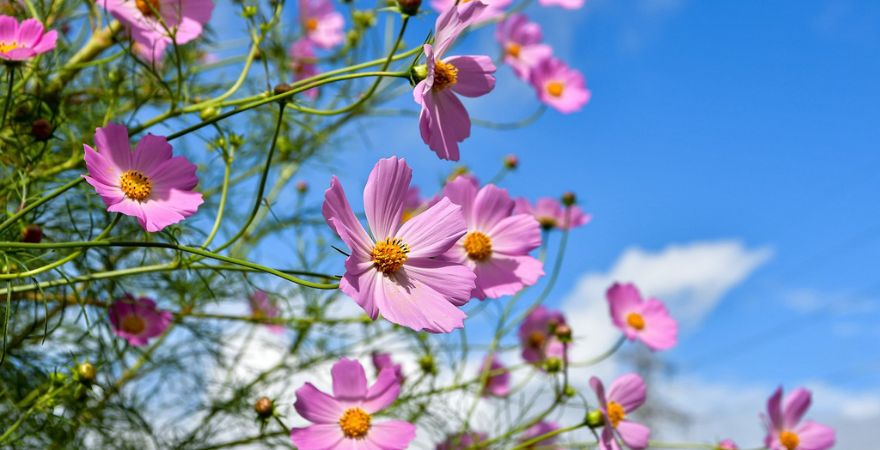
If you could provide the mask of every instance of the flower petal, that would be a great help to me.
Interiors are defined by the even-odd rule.
[[[512,295],[518,292],[525,286],[532,286],[544,274],[542,262],[528,255],[521,256],[493,255],[489,260],[476,263],[474,270],[476,277],[474,298],[497,298],[507,295]]]
[[[331,424],[320,424],[302,428],[293,428],[291,431],[291,440],[296,447],[301,449],[318,450],[327,450],[336,449],[338,444],[344,440],[344,435],[339,425],[335,423]]]
[[[363,367],[358,361],[345,358],[343,358],[334,364],[331,370],[334,397],[340,400],[349,401],[358,401],[364,398],[367,393],[367,381],[365,372]]]
[[[44,31],[43,25],[38,20],[30,18],[22,21],[18,29],[17,35],[16,39],[21,46],[32,48],[38,43],[42,36]]]
[[[616,429],[626,446],[633,450],[641,450],[648,447],[650,436],[650,430],[647,426],[629,421],[624,420],[619,423]]]
[[[370,174],[364,190],[364,203],[365,213],[372,233],[377,241],[395,237],[399,227],[406,197],[412,177],[412,171],[403,159],[391,157],[379,161],[374,167]]]
[[[158,136],[151,134],[146,134],[137,144],[133,156],[133,167],[146,174],[159,175],[154,171],[160,164],[172,158],[172,148],[164,136]],[[193,171],[195,170],[193,165]]]
[[[6,42],[15,41],[18,33],[18,21],[13,17],[5,15],[0,15],[0,41]]]
[[[632,283],[614,283],[606,292],[606,298],[609,304],[610,314],[614,325],[625,332],[630,332],[626,336],[633,337],[629,334],[633,332],[626,322],[627,315],[634,310],[640,309],[642,301],[641,296],[637,288]]]
[[[441,255],[451,248],[466,232],[466,225],[459,206],[454,204],[448,198],[443,198],[437,203],[404,223],[397,234],[400,239],[408,245],[410,251],[408,255],[409,259],[433,257]]]
[[[649,299],[643,304],[641,313],[645,323],[644,329],[637,332],[637,337],[648,346],[651,350],[666,350],[675,346],[677,342],[678,325],[676,321],[670,316],[663,303],[655,299]]]
[[[416,426],[410,423],[402,420],[388,420],[372,424],[366,439],[370,441],[383,450],[402,450],[407,448],[416,435]]]
[[[479,187],[472,179],[468,177],[459,176],[446,184],[443,189],[442,195],[447,198],[453,203],[461,206],[462,214],[468,226],[473,222],[472,218],[474,210],[473,203],[476,198]]]
[[[326,190],[322,210],[326,222],[352,250],[352,254],[369,255],[374,245],[361,224],[358,220],[349,204],[344,191],[336,176],[332,176],[330,187]]]
[[[494,75],[496,68],[491,59],[487,56],[471,56],[463,55],[446,58],[444,62],[451,64],[458,69],[457,76],[457,82],[450,88],[455,92],[466,97],[478,97],[487,94],[493,90],[496,80]]]
[[[486,184],[477,194],[473,206],[473,218],[469,228],[473,228],[483,231],[488,231],[506,217],[509,217],[514,207],[514,202],[510,197],[506,189],[500,188],[491,184]]]
[[[332,396],[319,390],[312,384],[307,382],[296,391],[296,401],[294,404],[297,413],[306,419],[314,423],[336,424],[343,414],[345,409],[343,405]]]
[[[792,429],[798,424],[808,409],[811,403],[811,392],[803,388],[797,388],[792,391],[785,397],[782,408],[783,427],[787,429]]]
[[[514,214],[504,218],[497,222],[493,227],[489,229],[488,234],[491,238],[493,252],[501,253],[507,255],[525,255],[536,248],[541,245],[541,235],[540,226],[536,219],[530,214]]]
[[[471,293],[474,287],[476,275],[470,268],[457,262],[425,258],[409,259],[405,269],[409,277],[425,285],[444,296],[454,305],[461,306],[467,303],[471,298]]]
[[[810,421],[806,421],[794,430],[800,439],[798,450],[828,450],[834,446],[836,439],[835,431],[830,427]]]
[[[611,385],[608,391],[607,400],[610,402],[615,402],[621,405],[627,413],[631,412],[643,404],[646,398],[647,393],[645,384],[642,378],[636,374],[626,374],[617,378]]]
[[[400,390],[400,381],[397,375],[394,367],[385,367],[380,371],[376,381],[368,390],[365,400],[361,405],[362,409],[369,414],[375,413],[391,405],[398,397]]]
[[[768,400],[767,405],[767,409],[770,425],[775,430],[779,430],[783,428],[783,424],[781,408],[782,392],[782,387],[779,387],[771,396]]]
[[[592,376],[589,382],[592,389],[596,395],[599,402],[600,406],[603,411],[607,408],[607,404],[604,386],[602,382],[598,377]]]
[[[382,315],[389,321],[412,329],[416,331],[423,330],[434,333],[446,333],[463,326],[463,321],[466,317],[465,313],[459,309],[444,295],[425,284],[410,277],[406,267],[390,276],[384,277],[379,284],[382,288],[382,295],[375,299]]]
[[[132,169],[132,155],[127,128],[125,126],[113,123],[108,123],[105,127],[96,129],[94,138],[96,149],[106,157],[115,166],[123,172]]]

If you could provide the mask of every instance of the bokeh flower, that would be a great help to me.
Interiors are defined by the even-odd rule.
[[[404,450],[415,437],[416,427],[411,423],[401,420],[388,420],[376,421],[373,415],[392,404],[398,397],[400,390],[400,382],[391,368],[383,369],[372,386],[367,386],[367,378],[363,367],[358,361],[342,358],[331,367],[333,395],[322,392],[310,383],[306,383],[296,391],[295,409],[303,417],[314,424],[309,427],[291,429],[291,438],[295,446],[301,449],[330,450],[374,449],[393,450]]]
[[[299,0],[299,8],[300,20],[305,38],[319,47],[325,49],[329,49],[343,42],[344,38],[343,28],[344,26],[344,19],[342,15],[334,9],[332,0]]]
[[[585,225],[592,219],[591,215],[584,213],[582,209],[576,205],[565,207],[558,200],[547,197],[538,199],[533,206],[526,198],[517,198],[514,212],[532,214],[544,230],[550,230],[555,228],[565,230]]]
[[[385,352],[374,352],[371,356],[372,363],[378,375],[384,368],[391,368],[394,372],[395,376],[399,379],[401,384],[405,381],[402,365],[394,362],[390,354]]]
[[[435,26],[434,45],[424,44],[424,51],[426,58],[426,77],[417,84],[413,92],[415,102],[421,106],[419,125],[422,139],[441,159],[457,161],[459,157],[459,144],[470,135],[471,122],[467,111],[457,96],[478,97],[489,93],[495,86],[494,73],[496,69],[489,56],[455,56],[441,59],[457,37],[487,6],[479,0],[474,0],[448,9],[438,17]]]
[[[95,138],[96,150],[84,143],[86,166],[89,174],[83,177],[93,186],[106,205],[109,212],[117,212],[137,218],[140,225],[148,232],[157,232],[194,214],[203,202],[202,194],[192,190],[197,186],[196,167],[183,156],[172,157],[172,148],[165,137],[150,134],[143,136],[132,153],[127,129],[121,125],[110,123],[105,127],[96,129]]]
[[[482,23],[490,21],[502,15],[507,7],[512,3],[512,0],[480,0],[486,4],[486,8],[479,12],[477,17],[475,17],[474,23]],[[438,13],[442,13],[455,6],[456,4],[456,0],[432,0],[430,4],[433,9]],[[468,3],[466,2],[459,2],[459,4]]]
[[[108,309],[109,318],[112,330],[118,336],[126,340],[131,346],[142,346],[147,344],[150,339],[163,334],[173,320],[173,316],[170,312],[157,309],[155,301],[147,297],[135,298],[130,295],[125,295],[112,303]]]
[[[22,61],[53,50],[56,46],[57,36],[57,31],[53,30],[46,32],[42,23],[35,19],[26,19],[20,23],[13,17],[5,15],[0,15],[0,60],[11,61]]]
[[[506,397],[510,392],[510,373],[495,354],[490,358],[486,357],[480,370],[480,376],[487,374],[488,377],[482,392],[482,396]]]
[[[590,92],[586,87],[583,75],[578,71],[571,68],[562,61],[554,57],[550,57],[542,60],[530,70],[530,81],[540,100],[544,103],[563,113],[572,113],[580,110],[582,106],[588,102],[591,96]]]
[[[561,7],[565,9],[577,9],[581,8],[584,4],[584,0],[539,0],[539,4],[542,6],[557,6]]]
[[[542,262],[528,254],[542,243],[539,223],[530,214],[513,214],[515,204],[506,191],[490,183],[478,190],[478,185],[471,179],[461,176],[446,184],[442,195],[461,207],[467,227],[467,234],[445,254],[445,258],[465,264],[473,270],[476,275],[475,288],[471,295],[477,299],[495,298],[516,293],[524,287],[533,285],[544,274]]]
[[[724,439],[717,444],[717,450],[739,450],[739,448],[735,442],[733,440],[729,439]]]
[[[256,319],[270,319],[279,317],[280,313],[280,310],[276,304],[270,300],[265,291],[261,290],[256,290],[248,298],[251,311],[251,316]],[[266,327],[272,332],[278,334],[283,333],[284,327],[277,324],[271,324]]]
[[[466,226],[459,206],[444,198],[407,222],[402,223],[404,203],[411,179],[411,170],[403,159],[392,157],[379,161],[371,171],[363,194],[365,213],[372,236],[368,235],[354,213],[337,178],[333,177],[325,195],[323,214],[328,224],[351,249],[351,255],[346,259],[344,276],[340,282],[340,289],[355,300],[371,318],[375,319],[380,313],[389,321],[412,329],[440,333],[462,327],[466,314],[457,307],[469,302],[475,276],[472,270],[459,262],[436,259],[446,252],[466,233]]]
[[[636,374],[626,374],[613,381],[606,395],[603,383],[596,377],[590,378],[590,384],[596,395],[604,418],[604,425],[599,444],[599,450],[616,450],[620,448],[616,441],[616,437],[620,438],[629,449],[638,450],[647,448],[650,436],[650,429],[644,425],[627,420],[626,416],[643,404],[646,398],[646,386],[641,377]]]
[[[308,39],[299,39],[292,44],[289,50],[289,56],[291,60],[290,66],[294,76],[294,81],[298,81],[312,77],[317,75],[316,56],[313,42]],[[305,91],[305,95],[313,100],[318,97],[318,88],[313,88]]]
[[[486,433],[469,431],[469,432],[460,433],[447,436],[444,442],[441,443],[436,446],[436,450],[464,450],[469,448],[474,445],[487,440],[487,436]]]
[[[623,284],[615,283],[607,290],[606,295],[613,324],[623,332],[627,339],[632,340],[638,339],[652,350],[666,350],[674,347],[677,341],[678,324],[670,315],[661,300],[653,299],[643,300],[636,286],[630,283]]]
[[[510,16],[498,24],[495,34],[496,39],[502,48],[504,62],[510,66],[519,78],[529,81],[532,69],[542,61],[552,56],[552,47],[542,43],[543,36],[540,25],[530,21],[524,14],[518,13]]]
[[[175,42],[179,45],[192,41],[199,36],[210,19],[214,8],[214,0],[98,0],[98,4],[108,11],[125,26],[136,44],[135,49],[144,58],[150,61],[159,61],[168,44]]]
[[[538,437],[545,435],[559,429],[559,425],[555,422],[549,421],[541,421],[536,424],[528,428],[520,440],[522,442],[526,442]],[[526,449],[533,450],[558,450],[562,448],[556,445],[558,438],[557,436],[552,436],[536,442],[526,447]]]
[[[780,386],[767,401],[767,414],[762,416],[767,432],[765,439],[765,446],[771,450],[827,450],[834,446],[836,439],[835,431],[830,427],[807,420],[801,420],[811,405],[811,392],[803,388],[796,389],[791,392],[783,399],[783,390]]]
[[[538,306],[525,317],[518,331],[518,336],[522,349],[522,357],[526,362],[537,364],[544,362],[548,357],[564,359],[564,345],[554,334],[556,326],[567,323],[562,312],[549,309],[543,306]]]

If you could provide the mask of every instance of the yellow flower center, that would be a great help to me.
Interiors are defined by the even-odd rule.
[[[506,53],[510,56],[514,58],[519,58],[519,57],[521,51],[521,47],[519,44],[515,43],[509,43],[506,48]]]
[[[538,349],[542,348],[546,339],[545,334],[541,332],[536,330],[531,332],[528,337],[528,344],[533,348],[538,348]]]
[[[15,41],[6,42],[4,41],[0,41],[0,53],[7,53],[19,47],[18,43]]]
[[[787,431],[782,431],[779,436],[780,443],[788,450],[795,450],[799,445],[799,436],[793,432]]]
[[[136,6],[137,8],[143,15],[148,17],[160,12],[160,0],[135,0]]]
[[[314,18],[308,18],[305,22],[305,27],[307,31],[311,32],[315,31],[318,27],[318,20]]]
[[[629,326],[639,331],[643,330],[645,326],[645,322],[643,316],[637,313],[631,313],[626,316],[626,321]]]
[[[130,314],[123,318],[120,325],[122,330],[130,334],[137,335],[144,331],[146,324],[144,320],[141,316],[134,314]]]
[[[377,243],[371,252],[371,258],[377,270],[386,274],[394,273],[402,267],[406,261],[409,250],[407,245],[397,238],[388,238]]]
[[[436,59],[434,69],[434,79],[432,87],[433,91],[441,91],[457,83],[457,79],[458,69],[453,65]]]
[[[559,97],[563,94],[564,90],[564,84],[558,81],[552,81],[546,84],[546,89],[549,94],[554,97]]]
[[[547,216],[543,216],[541,217],[537,217],[537,219],[541,227],[547,229],[555,227],[557,223],[555,218]]]
[[[130,170],[123,173],[120,177],[120,188],[128,198],[141,202],[149,198],[152,191],[152,182],[147,176],[140,172],[135,170]]]
[[[623,407],[619,403],[611,401],[607,405],[607,416],[613,427],[617,427],[620,422],[625,418],[625,412]]]
[[[361,439],[365,437],[371,425],[371,416],[361,409],[356,407],[346,410],[338,422],[346,438]]]
[[[463,244],[464,248],[467,253],[469,258],[476,261],[484,261],[490,257],[492,253],[492,248],[491,239],[486,234],[476,231],[468,234],[465,238]]]
[[[416,214],[417,210],[413,210],[405,209],[404,210],[401,217],[401,222],[404,223],[408,221],[413,218]]]

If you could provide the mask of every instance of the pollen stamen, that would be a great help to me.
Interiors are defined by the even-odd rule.
[[[607,403],[606,409],[608,418],[612,425],[612,426],[616,428],[620,422],[624,420],[625,416],[625,411],[623,407],[619,403],[611,401]]]
[[[123,317],[120,324],[120,328],[127,333],[135,335],[138,335],[143,332],[146,327],[146,323],[142,317],[136,314],[130,314],[124,317]]]
[[[383,273],[388,274],[394,273],[401,268],[408,259],[409,247],[398,238],[388,238],[383,241],[377,242],[371,253],[371,259],[378,270]]]
[[[142,202],[148,199],[151,195],[153,186],[151,179],[141,172],[136,170],[129,170],[122,174],[119,181],[122,192],[130,199]]]
[[[631,313],[626,316],[626,321],[629,326],[639,331],[643,330],[645,327],[645,323],[644,318],[641,314],[637,313]]]
[[[485,234],[481,232],[475,231],[467,234],[463,243],[464,248],[467,253],[469,258],[476,261],[486,261],[492,254],[492,248],[491,239]]]
[[[796,450],[799,445],[800,441],[799,436],[795,433],[788,431],[782,431],[779,435],[779,439],[780,443],[784,446],[786,450]]]
[[[530,333],[528,337],[528,343],[530,347],[538,349],[542,348],[546,340],[546,335],[540,331],[536,330]]]
[[[7,53],[18,48],[19,48],[19,44],[15,41],[11,41],[7,42],[3,41],[0,41],[0,53]]]
[[[559,97],[563,94],[565,85],[561,82],[557,81],[552,81],[546,84],[546,89],[549,95],[555,97]]]
[[[366,436],[371,426],[371,416],[360,408],[348,408],[338,422],[345,437],[355,439],[361,439]]]
[[[160,0],[135,0],[136,6],[137,8],[143,15],[148,17],[153,16],[160,12]]]
[[[451,64],[436,59],[434,67],[434,78],[432,88],[435,91],[441,91],[457,83],[458,68]]]
[[[506,47],[506,53],[510,56],[515,59],[519,58],[521,51],[521,45],[517,44],[518,43],[510,42]]]
[[[307,31],[312,32],[316,30],[317,30],[318,26],[319,23],[317,19],[313,18],[308,18],[305,22],[305,27]]]

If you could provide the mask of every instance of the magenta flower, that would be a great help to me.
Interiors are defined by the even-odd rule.
[[[388,368],[392,369],[395,375],[399,380],[401,384],[405,381],[405,377],[403,374],[403,369],[401,364],[394,363],[390,354],[382,352],[375,352],[371,354],[372,363],[378,375],[383,369]]]
[[[299,0],[299,11],[301,23],[305,37],[319,47],[325,49],[331,48],[343,42],[344,38],[343,30],[344,24],[344,19],[342,15],[334,9],[333,4],[331,0]]]
[[[616,450],[620,448],[616,440],[615,436],[619,437],[627,447],[636,450],[641,450],[647,448],[650,436],[650,429],[643,425],[626,420],[626,416],[643,404],[646,398],[646,386],[641,377],[635,374],[627,374],[618,378],[612,383],[606,396],[604,386],[598,378],[592,377],[589,382],[598,399],[605,421],[599,444],[599,450]]]
[[[476,276],[475,287],[471,295],[480,300],[514,294],[526,286],[531,286],[544,274],[542,262],[528,254],[541,244],[541,235],[538,223],[530,214],[513,214],[514,202],[505,190],[489,184],[480,189],[471,179],[459,176],[444,187],[443,196],[461,206],[468,232],[444,257],[465,264],[473,270]]]
[[[717,446],[717,450],[739,450],[739,448],[733,440],[729,439],[725,439],[721,441],[720,441]]]
[[[470,268],[457,262],[436,259],[447,252],[467,231],[460,207],[445,198],[405,223],[401,220],[407,191],[411,180],[411,170],[403,159],[393,157],[380,160],[371,172],[364,190],[364,209],[372,236],[368,235],[354,214],[336,177],[332,178],[330,188],[326,189],[323,213],[328,224],[351,249],[351,255],[346,259],[344,276],[340,283],[340,289],[352,298],[374,319],[381,313],[389,321],[412,329],[440,333],[462,327],[465,314],[457,307],[469,302],[475,276]]]
[[[296,391],[295,409],[303,417],[314,424],[309,427],[291,429],[291,438],[295,446],[301,449],[320,450],[351,450],[362,449],[401,450],[406,448],[415,437],[416,427],[412,424],[402,420],[375,421],[373,415],[392,404],[399,397],[400,383],[393,370],[388,368],[382,370],[373,385],[368,387],[364,367],[357,361],[343,358],[334,364],[331,370],[333,390],[333,396],[323,392],[310,383],[306,383]]]
[[[137,45],[135,49],[142,57],[150,61],[158,61],[169,43],[175,42],[179,45],[192,41],[202,33],[213,12],[214,4],[212,0],[97,0],[99,4],[124,25]]]
[[[37,55],[51,51],[56,47],[57,33],[54,29],[44,33],[44,26],[37,19],[26,19],[20,23],[13,17],[0,14],[0,60],[11,61],[21,61],[30,59]]]
[[[833,447],[836,440],[835,431],[831,428],[808,420],[801,422],[802,418],[811,405],[811,392],[802,388],[796,389],[783,399],[783,391],[780,386],[769,399],[767,405],[767,415],[761,415],[767,429],[767,435],[765,439],[765,446],[771,450],[826,450]]]
[[[438,17],[435,26],[434,46],[427,44],[423,47],[426,58],[426,77],[417,84],[413,92],[415,102],[421,105],[419,125],[422,139],[441,159],[457,161],[459,157],[459,143],[469,137],[471,123],[468,113],[456,94],[468,97],[479,97],[491,91],[495,85],[494,73],[496,69],[490,58],[486,56],[457,56],[440,59],[458,36],[476,17],[487,6],[479,0],[473,0],[448,9]]]
[[[277,305],[272,302],[264,291],[260,290],[255,290],[249,297],[249,303],[251,310],[251,315],[256,319],[269,319],[279,317],[280,311]],[[283,333],[285,327],[275,324],[267,325],[267,327],[270,331],[276,334]]]
[[[292,44],[289,53],[291,60],[291,66],[294,76],[294,81],[298,81],[312,77],[317,75],[316,56],[314,48],[314,43],[308,39],[299,39]],[[313,100],[318,96],[318,88],[313,88],[305,91],[305,95]]]
[[[529,80],[532,69],[545,59],[552,57],[552,47],[542,43],[542,32],[539,24],[532,22],[523,14],[513,14],[497,25],[495,36],[502,48],[504,56],[504,62],[510,66],[519,78]]]
[[[517,334],[522,347],[522,357],[526,362],[537,364],[544,362],[548,358],[564,358],[564,346],[555,335],[554,331],[557,325],[566,323],[564,315],[559,311],[551,310],[543,306],[539,306],[528,314],[520,326]]]
[[[540,100],[544,103],[563,113],[571,113],[580,110],[582,106],[588,102],[591,96],[590,92],[586,87],[583,75],[578,71],[569,67],[562,61],[554,57],[550,57],[542,60],[530,70],[530,81]]]
[[[476,16],[479,20],[473,23],[482,23],[490,21],[502,15],[507,7],[512,3],[512,0],[482,0],[482,2],[486,4],[486,8]],[[454,0],[432,0],[430,4],[433,9],[439,13],[443,13],[455,5],[456,1]],[[460,5],[467,2],[458,2]]]
[[[489,373],[487,380],[482,392],[482,396],[506,397],[510,392],[510,374],[506,369],[502,362],[498,358],[496,354],[490,358],[486,357],[480,370],[480,376],[487,372]]]
[[[592,218],[591,215],[584,213],[582,209],[576,205],[565,207],[555,198],[539,198],[534,206],[529,203],[527,199],[522,198],[516,199],[515,213],[525,213],[532,214],[544,230],[548,230],[556,228],[564,230],[582,226],[589,222]]]
[[[660,300],[654,299],[643,300],[636,286],[629,283],[625,284],[615,283],[607,290],[606,295],[613,324],[623,332],[627,339],[632,340],[638,339],[652,350],[666,350],[676,346],[678,327],[677,322],[671,318],[664,305]]]
[[[172,224],[177,223],[196,212],[203,199],[201,194],[192,190],[199,181],[195,174],[196,167],[183,156],[172,157],[172,148],[165,137],[148,134],[139,141],[134,152],[131,151],[127,129],[121,125],[109,123],[103,128],[96,128],[95,143],[98,151],[84,144],[86,166],[90,174],[83,177],[93,186],[106,205],[109,212],[117,212],[137,218],[140,225],[148,232],[157,232]]]
[[[126,340],[131,346],[142,346],[147,344],[149,339],[163,334],[173,320],[173,316],[171,312],[157,309],[155,302],[151,299],[144,297],[135,299],[132,295],[126,295],[111,304],[108,310],[111,327],[116,335]]]
[[[480,432],[466,432],[447,436],[446,440],[436,446],[436,450],[465,450],[476,444],[485,441],[487,438],[487,434]]]
[[[582,7],[584,3],[584,0],[539,0],[540,6],[558,6],[567,9],[578,9]]]
[[[559,429],[559,427],[557,423],[550,421],[542,421],[527,429],[520,441],[522,442],[526,442]],[[562,447],[555,445],[558,439],[557,436],[553,436],[536,442],[527,447],[527,449],[542,450],[560,450]]]

